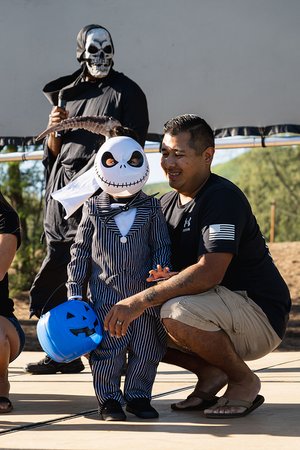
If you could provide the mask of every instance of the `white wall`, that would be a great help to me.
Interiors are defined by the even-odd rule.
[[[281,123],[300,123],[299,108],[300,76],[300,0],[292,0],[158,0],[0,0],[0,81],[1,97],[0,118],[0,136],[32,136],[45,128],[49,112],[49,105],[41,91],[44,84],[57,77],[71,73],[79,67],[75,55],[77,34],[81,27],[91,23],[101,24],[110,30],[115,44],[115,69],[123,72],[134,79],[143,89],[147,95],[150,114],[150,132],[160,133],[164,122],[175,115],[190,112],[202,115],[215,128],[247,125],[260,126]]]

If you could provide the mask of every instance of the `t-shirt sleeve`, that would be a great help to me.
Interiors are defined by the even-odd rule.
[[[202,238],[199,245],[199,255],[205,253],[223,252],[237,255],[242,234],[249,218],[250,207],[246,199],[238,193],[230,189],[219,189],[209,195],[209,200],[206,202],[206,206],[202,212],[200,222],[200,226],[202,234]]]
[[[18,215],[14,209],[7,204],[4,205],[1,201],[0,204],[0,234],[12,234],[16,236],[18,241],[17,245],[19,248],[21,241],[20,228],[20,224]]]

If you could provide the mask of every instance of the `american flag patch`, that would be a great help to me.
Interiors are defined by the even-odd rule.
[[[210,241],[219,240],[234,240],[235,238],[235,225],[231,224],[214,224],[209,226],[209,239]]]

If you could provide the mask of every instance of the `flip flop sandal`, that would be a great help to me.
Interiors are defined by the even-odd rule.
[[[229,406],[242,407],[247,408],[240,413],[204,413],[205,418],[218,419],[225,419],[243,417],[247,415],[264,403],[264,397],[258,394],[253,402],[250,402],[242,400],[230,400],[222,396],[215,405],[214,409],[223,406]]]
[[[6,404],[6,408],[0,408],[0,414],[7,413],[11,412],[13,408],[13,406],[10,400],[6,397],[2,397],[4,396],[0,397],[0,404]]]
[[[191,406],[183,407],[178,406],[178,403],[175,403],[171,404],[171,409],[178,411],[202,411],[207,408],[216,404],[219,399],[219,397],[211,395],[201,391],[198,391],[196,396],[194,393],[189,395],[186,400],[190,398],[196,398],[202,401],[200,404]]]

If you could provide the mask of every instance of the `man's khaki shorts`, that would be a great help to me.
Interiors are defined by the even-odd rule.
[[[168,301],[162,305],[161,312],[161,318],[171,318],[177,321],[198,329],[211,332],[222,330],[229,336],[238,355],[244,360],[254,360],[262,357],[275,349],[280,344],[281,340],[272,327],[267,317],[260,307],[248,297],[246,291],[233,292],[222,286],[216,286],[215,288],[201,294],[177,297]]]

